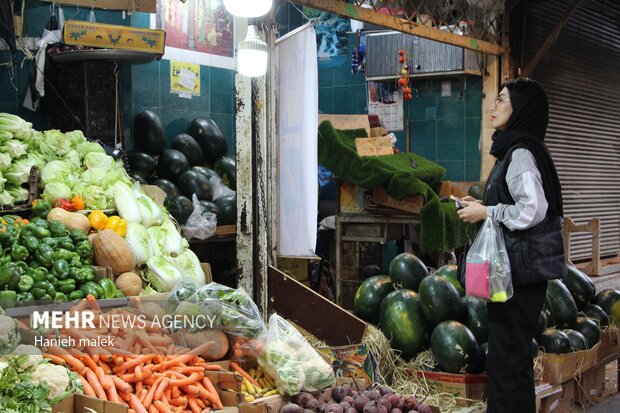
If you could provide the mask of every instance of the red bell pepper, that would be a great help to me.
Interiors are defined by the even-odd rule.
[[[53,202],[52,206],[55,208],[61,208],[66,210],[67,211],[72,212],[76,210],[70,200],[59,198]]]

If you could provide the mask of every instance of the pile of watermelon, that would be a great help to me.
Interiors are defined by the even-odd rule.
[[[431,273],[419,258],[408,252],[396,256],[390,264],[389,275],[376,275],[365,280],[357,290],[354,302],[355,314],[367,322],[378,325],[389,340],[393,349],[397,350],[404,359],[412,359],[421,351],[431,348],[439,370],[452,373],[477,373],[485,370],[488,334],[488,319],[485,301],[474,297],[465,296],[465,290],[457,279],[457,265],[446,265]],[[537,334],[532,343],[532,357],[537,356],[539,344],[543,351],[558,353],[583,350],[593,347],[600,339],[600,330],[616,319],[620,325],[620,290],[605,290],[597,294],[589,277],[571,265],[566,278],[549,282],[544,309],[541,313]]]
[[[210,177],[220,178],[221,182],[234,191],[236,187],[236,171],[234,159],[226,155],[228,150],[227,142],[219,127],[212,119],[198,118],[192,120],[186,132],[172,138],[169,148],[166,148],[166,138],[162,122],[156,114],[146,109],[136,116],[133,123],[133,131],[134,151],[128,153],[130,175],[140,183],[158,185],[167,195],[165,205],[177,221],[183,225],[193,211],[192,194],[196,194],[204,211],[215,213],[217,217],[217,225],[227,225],[236,223],[236,196],[226,195],[214,199]]]

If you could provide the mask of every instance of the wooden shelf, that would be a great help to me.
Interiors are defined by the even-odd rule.
[[[99,60],[112,61],[122,63],[133,63],[137,64],[144,63],[149,63],[161,59],[162,55],[158,54],[133,51],[114,49],[90,49],[88,50],[74,50],[59,52],[54,54],[50,54],[49,57],[53,62],[60,64],[91,60]]]

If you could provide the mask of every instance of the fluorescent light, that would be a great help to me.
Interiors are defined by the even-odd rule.
[[[255,25],[250,25],[245,39],[239,43],[239,49],[237,59],[238,70],[240,74],[250,77],[257,77],[262,76],[267,72],[268,56],[268,49],[267,45],[258,35]]]

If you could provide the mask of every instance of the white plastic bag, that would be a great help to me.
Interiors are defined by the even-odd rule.
[[[291,324],[277,314],[273,314],[269,320],[268,334],[264,349],[258,359],[258,363],[270,377],[274,378],[279,393],[283,395],[293,395],[303,391],[318,391],[331,386],[335,380],[335,376],[332,366],[326,362],[323,358]]]
[[[211,176],[209,179],[209,184],[212,189],[212,196],[214,201],[223,196],[230,195],[235,195],[235,191],[232,190],[224,184],[220,178],[216,176]]]
[[[208,238],[215,234],[217,225],[217,218],[215,214],[207,211],[203,212],[200,202],[195,194],[192,195],[193,211],[191,215],[190,215],[182,229],[183,236],[188,239],[196,238],[197,239],[203,240]]]
[[[504,302],[513,296],[513,289],[510,265],[502,231],[498,224],[495,224],[491,218],[487,218],[483,224],[467,254],[465,273],[465,289],[467,295],[481,298],[493,302]]]

